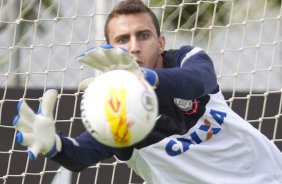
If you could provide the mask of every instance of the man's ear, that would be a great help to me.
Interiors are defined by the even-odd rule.
[[[159,39],[159,52],[160,54],[164,51],[165,47],[165,37],[164,36],[160,36]]]

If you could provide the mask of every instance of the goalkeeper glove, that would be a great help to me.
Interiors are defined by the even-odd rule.
[[[150,68],[141,67],[141,72],[142,70],[144,78],[153,88],[153,89],[157,88],[159,84],[159,81],[157,73],[153,70],[149,69]]]
[[[18,131],[17,136],[17,142],[22,145],[28,147],[28,154],[31,159],[35,160],[38,154],[41,153],[47,157],[53,157],[57,152],[61,150],[62,144],[59,136],[56,134],[55,125],[53,122],[53,112],[56,102],[57,94],[57,90],[51,89],[44,93],[42,100],[42,105],[37,114],[35,114],[31,108],[27,104],[24,100],[20,100],[18,104],[18,115],[13,119],[13,124]]]
[[[140,68],[136,61],[135,61],[125,49],[111,46],[112,45],[104,45],[100,47],[95,47],[88,50],[83,54],[78,57],[77,60],[94,68],[102,72],[103,73],[108,71],[117,69],[126,70],[132,72],[138,76],[142,77],[146,80],[151,84],[153,88],[156,88],[158,84],[158,77],[156,72],[150,69],[146,68]],[[86,89],[88,85],[93,79],[87,79],[81,83],[80,86],[80,90],[82,90]]]

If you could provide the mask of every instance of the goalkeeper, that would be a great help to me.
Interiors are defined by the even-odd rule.
[[[200,48],[187,45],[175,50],[165,50],[165,39],[160,33],[160,28],[156,17],[152,11],[139,0],[126,0],[118,3],[108,17],[105,27],[105,35],[108,45],[91,49],[80,56],[77,60],[103,72],[115,69],[124,69],[133,72],[137,75],[142,75],[155,89],[159,103],[159,117],[153,130],[146,138],[136,145],[125,148],[113,148],[103,145],[95,140],[89,133],[85,132],[74,138],[68,138],[56,132],[53,122],[53,111],[58,93],[54,90],[49,90],[44,94],[40,112],[35,114],[23,100],[18,105],[19,115],[15,117],[13,123],[19,132],[17,137],[20,144],[28,147],[29,156],[33,159],[40,153],[73,171],[80,171],[114,155],[121,160],[127,161],[128,165],[149,184],[208,183],[223,184],[227,183],[262,184],[282,184],[282,154],[276,146],[256,129],[231,110],[226,103],[218,85],[212,61],[208,55]],[[89,81],[83,82],[82,87],[86,87]]]

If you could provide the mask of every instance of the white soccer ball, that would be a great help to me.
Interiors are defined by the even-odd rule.
[[[155,92],[147,81],[126,70],[112,70],[96,77],[93,82],[90,83],[83,95],[81,103],[81,114],[84,126],[87,130],[95,139],[104,144],[113,147],[127,147],[139,142],[149,134],[153,128],[155,124],[158,112],[158,104]]]

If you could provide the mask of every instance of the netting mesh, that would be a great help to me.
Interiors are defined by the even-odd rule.
[[[55,88],[59,90],[58,101],[55,116],[57,129],[62,131],[66,136],[74,136],[84,131],[81,121],[79,109],[81,93],[78,89],[79,83],[84,79],[95,75],[92,69],[77,62],[76,58],[87,48],[105,43],[103,32],[103,28],[106,17],[117,1],[113,0],[100,1],[96,0],[86,1],[70,0],[66,1],[58,0],[1,0],[0,7],[0,112],[0,183],[52,183],[88,183],[142,183],[143,181],[127,168],[126,163],[121,163],[114,158],[108,160],[91,167],[80,173],[73,173],[66,171],[53,162],[42,157],[38,158],[35,162],[28,159],[25,148],[16,144],[16,133],[14,128],[11,124],[13,118],[16,114],[16,108],[19,98],[25,98],[32,108],[36,111],[44,91],[49,88]],[[189,44],[203,48],[210,55],[214,62],[218,80],[228,103],[236,112],[267,136],[282,150],[282,106],[282,22],[281,18],[282,12],[281,0],[187,0],[150,0],[145,2],[157,15],[159,19],[162,33],[166,38],[166,49],[172,49]]]

